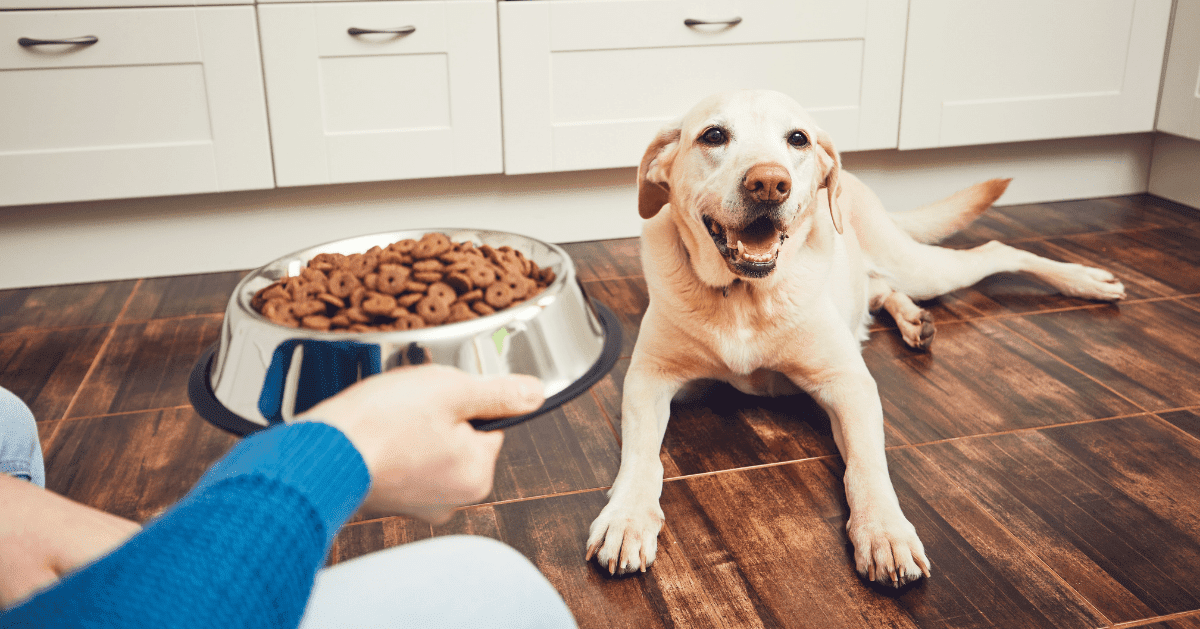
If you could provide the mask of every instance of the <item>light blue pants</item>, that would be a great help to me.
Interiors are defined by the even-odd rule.
[[[30,410],[20,398],[0,386],[0,472],[28,480],[41,487],[45,486],[43,457],[35,419]]]
[[[319,571],[300,629],[375,629],[422,628],[459,629],[575,629],[577,625],[559,593],[528,559],[511,547],[490,538],[458,535],[434,538],[397,546],[350,560]]]

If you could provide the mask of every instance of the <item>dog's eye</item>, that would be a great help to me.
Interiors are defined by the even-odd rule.
[[[727,135],[722,129],[715,127],[709,129],[702,134],[700,139],[703,142],[710,145],[721,145],[727,142]]]
[[[788,139],[789,144],[795,147],[801,147],[806,146],[809,142],[807,135],[799,130],[791,133]]]

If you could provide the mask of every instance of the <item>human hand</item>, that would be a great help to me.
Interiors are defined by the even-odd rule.
[[[502,432],[478,432],[467,420],[500,418],[534,411],[545,401],[541,383],[533,376],[476,376],[441,364],[415,367],[401,367],[365,379],[297,416],[297,421],[323,421],[341,430],[361,453],[371,477],[371,488],[363,507],[367,512],[411,515],[438,525],[448,520],[456,507],[482,500],[491,491],[496,461],[503,439]]]
[[[0,504],[5,505],[0,520],[0,602],[0,608],[7,608],[56,582],[60,577],[81,568],[118,547],[142,529],[137,523],[75,502],[23,480],[0,474]]]

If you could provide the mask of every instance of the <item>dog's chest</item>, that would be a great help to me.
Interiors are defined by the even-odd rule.
[[[788,312],[788,305],[775,300],[755,300],[736,292],[720,299],[723,315],[708,323],[709,345],[731,373],[742,375],[749,374],[759,369],[772,367],[778,364],[783,348],[779,344],[787,342],[785,328],[789,327],[795,312]]]

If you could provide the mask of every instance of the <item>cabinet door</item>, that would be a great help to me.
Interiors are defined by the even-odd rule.
[[[1179,0],[1176,6],[1159,110],[1157,126],[1158,130],[1200,141],[1200,0]]]
[[[264,188],[273,186],[255,18],[252,7],[130,9],[6,12],[0,20],[0,190],[0,205],[9,205]],[[97,41],[89,45],[18,45],[18,39],[52,40],[93,35]]]
[[[489,173],[501,172],[499,89],[495,7],[493,0],[277,4],[258,6],[277,184],[283,186]],[[352,29],[400,32],[351,34]]]
[[[896,146],[906,6],[905,0],[854,0],[839,2],[784,0],[549,0],[499,3],[506,173],[518,173],[635,166],[656,131],[707,95],[729,89],[773,89],[792,95],[813,114],[842,150],[892,148]],[[685,19],[719,23],[688,26]]]
[[[899,148],[908,149],[1151,131],[1154,120],[1171,0],[991,0],[975,2],[956,0],[912,0],[909,18]]]

